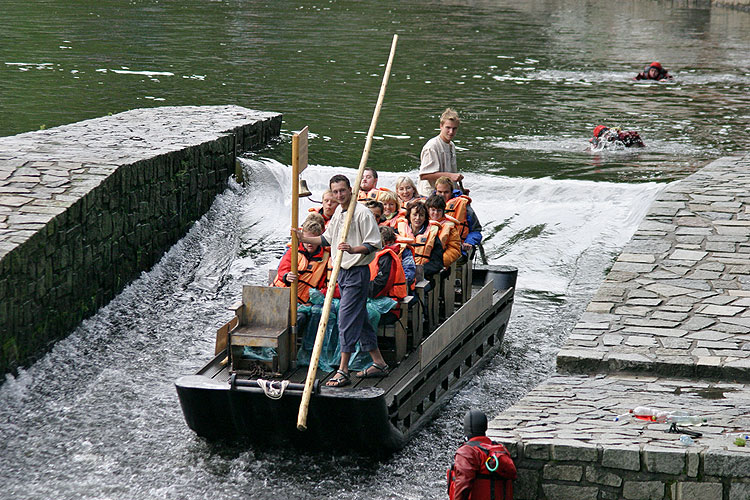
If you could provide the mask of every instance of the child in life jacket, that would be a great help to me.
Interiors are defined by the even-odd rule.
[[[621,145],[625,147],[643,147],[645,146],[638,132],[634,131],[623,131],[618,128],[610,128],[603,125],[597,125],[593,131],[593,137],[589,140],[592,149],[602,149],[607,147]]]
[[[291,272],[291,248],[287,249],[281,260],[273,286],[278,287],[290,287],[293,282],[298,281],[297,290],[298,302],[302,304],[309,303],[310,290],[314,288],[320,289],[325,288],[327,280],[327,270],[330,252],[330,248],[308,243],[300,243],[298,249],[298,269],[297,274]],[[318,213],[310,213],[302,226],[302,233],[307,236],[318,236],[324,232],[324,221]]]
[[[378,252],[375,259],[370,264],[370,283],[368,295],[370,298],[389,297],[398,303],[408,295],[408,288],[407,279],[400,254],[400,248],[396,243],[395,233],[391,227],[381,226],[380,231],[383,249]],[[394,308],[386,314],[399,318],[400,309]]]
[[[477,410],[470,410],[464,416],[464,432],[466,441],[456,452],[453,465],[448,472],[448,492],[450,500],[513,500],[513,481],[517,475],[516,468],[507,449],[501,444],[492,442],[490,438],[486,437],[487,421],[486,415],[482,412]]]

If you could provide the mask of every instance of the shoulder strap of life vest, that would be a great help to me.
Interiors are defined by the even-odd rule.
[[[434,221],[429,221],[428,228],[422,234],[415,236],[415,242],[412,244],[415,262],[418,265],[423,265],[429,262],[435,240],[440,230],[440,225]]]

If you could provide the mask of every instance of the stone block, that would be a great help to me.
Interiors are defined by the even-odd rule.
[[[674,500],[683,500],[714,499],[719,500],[722,498],[723,490],[722,484],[718,482],[677,482],[675,489],[675,493]]]
[[[620,487],[623,481],[621,477],[616,474],[595,466],[587,466],[585,472],[586,481],[612,487]]]
[[[709,476],[726,477],[750,477],[750,452],[740,452],[717,449],[707,449],[704,455],[704,474]]]
[[[742,482],[732,481],[730,485],[729,491],[729,495],[728,500],[746,500],[750,499],[750,482]]]
[[[699,468],[700,461],[700,457],[698,453],[689,451],[687,455],[687,477],[697,477]]]
[[[549,460],[550,456],[551,443],[543,442],[525,442],[523,448],[523,457],[528,459],[537,460]]]
[[[543,476],[544,480],[558,480],[575,482],[579,482],[583,475],[583,467],[579,465],[560,465],[552,463],[547,463],[543,469]]]
[[[574,445],[564,444],[552,444],[552,459],[560,461],[571,461],[594,462],[598,460],[598,451],[596,445],[582,442],[579,444]]]
[[[623,497],[628,500],[662,500],[665,496],[665,484],[660,481],[626,481],[623,486]]]
[[[676,450],[665,448],[661,448],[653,446],[646,446],[644,449],[644,462],[646,470],[653,473],[664,473],[677,475],[683,473],[686,463],[686,456],[687,454],[685,450]]]
[[[521,500],[535,500],[539,497],[537,493],[540,485],[540,472],[534,469],[518,468],[517,473],[517,478],[513,481],[514,495],[514,499]]]
[[[638,446],[624,446],[622,447],[605,447],[603,451],[601,466],[609,468],[636,471],[640,471],[640,450]]]
[[[599,490],[597,487],[551,484],[544,484],[543,489],[546,500],[597,500]]]

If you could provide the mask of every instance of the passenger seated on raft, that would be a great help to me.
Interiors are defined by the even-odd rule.
[[[395,301],[393,309],[381,316],[381,322],[391,324],[398,320],[401,311],[397,304],[408,295],[407,280],[400,256],[398,255],[399,247],[396,243],[396,237],[393,229],[382,225],[380,232],[383,245],[383,249],[378,252],[375,259],[370,264],[370,286],[368,296],[370,298],[390,297]]]
[[[370,209],[374,216],[379,226],[383,222],[383,217],[384,207],[382,203],[373,199],[365,201],[365,206]]]
[[[402,176],[397,179],[395,186],[397,195],[399,199],[401,207],[405,209],[407,204],[413,201],[424,200],[418,193],[416,185],[410,177]]]
[[[371,168],[365,168],[361,182],[357,200],[361,202],[368,200],[373,200],[380,201],[380,197],[386,192],[390,191],[385,188],[377,188],[378,175],[375,169]]]
[[[589,140],[592,149],[600,149],[606,147],[611,143],[612,145],[621,144],[625,147],[644,147],[645,145],[637,131],[623,131],[619,128],[610,128],[603,125],[598,125],[593,130],[593,137]]]
[[[461,190],[455,189],[452,181],[447,177],[441,177],[435,181],[435,194],[442,197],[446,204],[445,215],[452,217],[458,221],[459,235],[461,239],[462,252],[465,256],[476,245],[480,244],[482,240],[481,225],[476,214],[471,206],[471,198],[463,194]]]
[[[324,228],[328,224],[338,204],[330,189],[326,189],[323,193],[322,198],[322,207],[317,207],[309,208],[309,212],[313,213],[317,213],[321,215],[324,221]]]
[[[398,197],[395,192],[384,192],[380,199],[383,206],[383,212],[381,226],[386,225],[393,228],[395,226],[398,216],[401,212]]]
[[[443,197],[434,194],[429,197],[425,203],[430,220],[436,222],[440,225],[440,230],[438,236],[443,248],[443,263],[446,268],[458,260],[461,256],[461,241],[458,228],[459,224],[457,220],[444,214],[446,205]]]
[[[413,251],[414,261],[417,266],[422,266],[424,277],[429,280],[443,269],[443,248],[438,235],[440,228],[439,224],[429,221],[426,206],[420,201],[414,201],[407,206],[405,217],[399,217],[397,224],[397,243],[404,248],[404,253],[407,247]]]
[[[645,67],[643,72],[637,74],[634,78],[634,80],[654,80],[661,81],[671,79],[673,75],[669,75],[667,70],[663,68],[659,62],[653,62]]]
[[[278,287],[290,287],[293,282],[297,281],[297,298],[299,304],[309,304],[311,288],[321,289],[326,287],[327,277],[327,270],[330,252],[329,248],[310,243],[300,243],[298,249],[298,274],[291,273],[291,248],[287,249],[282,257],[273,286]],[[307,237],[320,236],[324,230],[322,218],[319,214],[310,214],[302,226],[302,234]]]

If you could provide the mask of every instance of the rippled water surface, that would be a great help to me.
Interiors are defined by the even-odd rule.
[[[460,439],[460,418],[468,408],[477,407],[494,416],[552,373],[555,353],[659,190],[717,157],[750,150],[750,13],[698,7],[696,2],[572,0],[511,2],[277,2],[169,0],[77,2],[4,0],[0,11],[0,136],[18,133],[145,106],[229,103],[284,113],[284,135],[278,144],[243,160],[251,183],[244,187],[232,183],[191,231],[153,267],[39,361],[0,385],[0,498],[46,499],[445,498],[444,472]],[[404,172],[414,176],[421,144],[436,133],[437,114],[450,104],[465,118],[458,135],[459,160],[484,229],[489,260],[520,268],[513,317],[502,350],[403,451],[380,463],[361,457],[256,449],[246,443],[208,443],[196,437],[184,424],[172,381],[201,367],[213,349],[213,331],[230,316],[225,309],[238,298],[242,283],[259,283],[276,264],[287,240],[290,132],[309,124],[311,168],[304,173],[314,193],[320,193],[332,173],[353,173],[361,154],[393,32],[400,35],[398,51],[369,163],[382,171],[380,185],[390,186]],[[638,130],[648,147],[637,151],[585,152],[592,127],[601,123]],[[677,76],[671,83],[638,83],[630,79],[644,64],[656,58]]]

